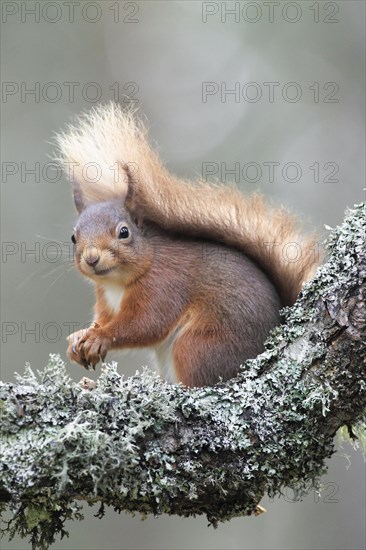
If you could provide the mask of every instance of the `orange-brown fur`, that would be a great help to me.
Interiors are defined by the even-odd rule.
[[[263,351],[263,343],[270,329],[280,322],[279,313],[280,305],[290,305],[295,301],[303,282],[311,277],[317,264],[314,236],[306,236],[298,228],[295,218],[283,208],[271,208],[260,195],[243,196],[236,188],[183,181],[169,174],[148,143],[144,126],[136,121],[133,113],[126,113],[117,105],[111,104],[94,110],[58,138],[63,162],[77,164],[72,178],[75,202],[80,215],[76,229],[77,264],[82,273],[96,281],[97,297],[95,326],[69,343],[69,354],[72,359],[85,365],[95,365],[112,348],[156,346],[171,358],[174,378],[189,386],[212,384],[221,378],[226,379],[238,372],[240,364]],[[85,176],[83,166],[92,161],[100,163],[102,176],[98,183],[92,183]],[[118,242],[116,230],[122,222],[127,224],[132,236],[128,242]],[[117,287],[125,290],[117,311],[108,303],[109,288],[111,284],[111,296],[118,296]],[[291,243],[296,243],[299,256],[296,261],[289,262],[284,253]],[[97,267],[88,265],[95,257],[99,258]]]

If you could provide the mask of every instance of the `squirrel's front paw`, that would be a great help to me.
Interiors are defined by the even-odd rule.
[[[88,368],[88,365],[78,351],[77,346],[81,338],[86,334],[89,329],[83,329],[69,335],[67,338],[68,344],[67,354],[70,360],[79,364],[80,364],[86,368]]]
[[[79,356],[81,364],[87,368],[91,366],[94,370],[97,363],[104,360],[109,350],[111,349],[112,339],[101,327],[96,326],[87,330],[84,335],[80,338],[76,344],[75,352]]]

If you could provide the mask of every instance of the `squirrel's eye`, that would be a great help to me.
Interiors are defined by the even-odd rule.
[[[71,239],[71,241],[74,243],[72,244],[76,244],[76,239],[74,234],[72,234]]]
[[[120,228],[118,236],[119,239],[123,239],[128,238],[129,234],[129,231],[127,227],[125,226],[124,226]]]

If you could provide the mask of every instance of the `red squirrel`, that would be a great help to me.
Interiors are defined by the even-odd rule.
[[[109,350],[138,347],[151,347],[155,350],[161,376],[170,383],[181,383],[189,387],[205,386],[234,377],[247,359],[255,357],[264,350],[264,343],[271,329],[280,323],[280,308],[293,304],[304,282],[311,278],[317,265],[314,235],[307,235],[298,229],[298,221],[286,209],[270,207],[259,194],[245,196],[231,186],[185,181],[169,173],[148,141],[146,127],[131,110],[126,112],[119,104],[111,103],[94,109],[57,137],[61,160],[72,181],[74,201],[79,215],[72,237],[77,267],[82,274],[94,281],[96,289],[95,319],[92,328],[69,335],[68,354],[71,360],[89,368],[104,360]]]

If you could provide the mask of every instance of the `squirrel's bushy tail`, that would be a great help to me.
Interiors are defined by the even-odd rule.
[[[130,210],[158,224],[165,229],[183,234],[207,238],[228,244],[245,253],[257,263],[268,275],[277,288],[283,305],[293,305],[304,282],[312,277],[318,262],[318,252],[314,235],[306,235],[300,228],[296,217],[283,208],[272,207],[258,194],[244,195],[232,186],[185,181],[170,174],[163,165],[158,155],[148,143],[146,128],[131,110],[126,111],[117,104],[111,103],[105,106],[100,106],[78,119],[76,125],[70,126],[66,132],[58,135],[57,140],[64,166],[73,168],[73,175],[85,199],[90,202],[122,198]],[[88,165],[93,169],[93,163],[99,167],[99,179],[87,177]]]

